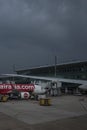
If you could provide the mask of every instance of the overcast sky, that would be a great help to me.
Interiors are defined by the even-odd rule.
[[[12,73],[14,63],[16,69],[24,69],[41,65],[54,64],[54,57],[56,54],[57,58],[57,63],[65,62],[75,60],[87,60],[87,0],[0,0],[0,73]]]

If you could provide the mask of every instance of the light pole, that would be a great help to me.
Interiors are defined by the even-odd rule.
[[[15,71],[15,64],[13,64],[13,74]]]
[[[56,70],[57,60],[57,56],[55,56],[55,78],[56,76]]]
[[[13,64],[13,73],[15,73],[15,64]],[[15,83],[15,77],[13,75],[12,81],[13,79],[13,83]]]

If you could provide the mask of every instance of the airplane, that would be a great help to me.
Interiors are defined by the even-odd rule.
[[[56,82],[57,87],[60,88],[61,87],[61,83],[69,83],[78,84],[78,87],[80,90],[87,91],[87,80],[83,80],[71,79],[60,78],[54,77],[46,77],[34,76],[26,75],[12,74],[3,74],[1,75],[7,76],[18,77],[27,78],[34,79],[43,80],[47,81]],[[46,92],[45,88],[44,91],[45,92]]]
[[[30,97],[32,95],[37,96],[38,95],[45,94],[46,93],[46,89],[40,86],[41,85],[32,84],[34,83],[30,84],[31,83],[25,84],[16,84],[9,81],[9,83],[3,83],[5,84],[1,83],[0,84],[0,94],[3,95],[9,95],[9,97],[13,98],[15,94],[17,96],[15,97],[21,96],[21,98],[26,98],[26,99]],[[13,75],[8,75],[11,77],[13,77]],[[18,77],[18,75],[15,76]]]

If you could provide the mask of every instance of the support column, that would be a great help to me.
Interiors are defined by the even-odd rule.
[[[68,88],[66,86],[65,88],[65,94],[69,93],[68,92]]]

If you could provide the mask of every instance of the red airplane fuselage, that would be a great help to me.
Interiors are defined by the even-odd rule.
[[[34,84],[0,84],[0,94],[8,94],[12,92],[14,90],[18,90],[20,92],[33,92],[35,88]]]

